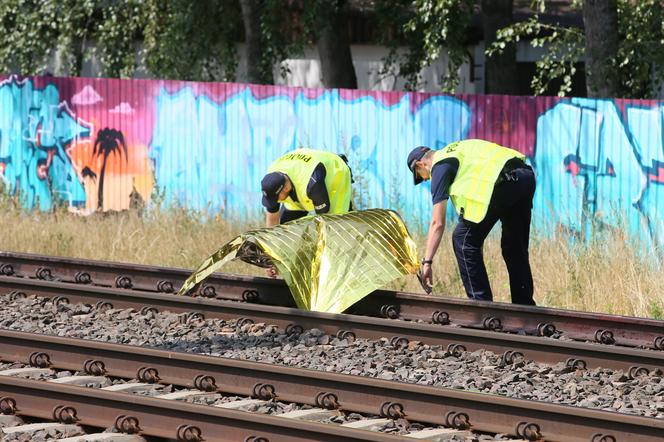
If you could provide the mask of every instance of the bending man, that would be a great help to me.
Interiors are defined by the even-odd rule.
[[[445,225],[447,199],[451,198],[460,219],[453,233],[453,247],[464,286],[469,298],[479,300],[492,301],[493,297],[483,259],[483,245],[487,236],[499,219],[502,224],[501,248],[509,275],[512,302],[518,304],[535,305],[533,298],[533,283],[528,252],[532,202],[535,190],[535,177],[531,168],[524,163],[525,156],[517,151],[483,140],[466,140],[450,144],[441,150],[433,151],[426,147],[417,147],[410,152],[407,161],[416,185],[425,180],[431,180],[433,208],[422,271],[423,284],[430,290],[432,283],[432,260],[439,246]]]
[[[352,209],[351,200],[351,171],[344,157],[334,153],[304,148],[300,148],[284,155],[271,164],[261,183],[263,196],[262,203],[267,212],[266,219],[266,226],[272,226],[294,220],[305,216],[312,212],[319,214],[335,214],[346,213]]]

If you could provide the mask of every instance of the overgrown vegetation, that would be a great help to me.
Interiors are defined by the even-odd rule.
[[[184,209],[163,210],[157,205],[142,215],[135,211],[98,214],[82,217],[60,209],[46,213],[25,211],[5,195],[0,202],[0,242],[3,250],[180,267],[192,269],[224,243],[243,231],[258,226],[231,224],[217,217]],[[663,288],[660,264],[649,255],[640,254],[632,244],[617,236],[587,244],[570,245],[568,237],[562,233],[556,237],[532,239],[531,260],[536,290],[536,300],[539,305],[579,310],[663,318],[664,304],[661,295]],[[448,229],[434,264],[435,292],[443,296],[462,297],[464,293],[451,247],[450,233],[452,229]],[[492,235],[485,245],[485,258],[496,300],[509,302],[509,286],[507,274],[502,260],[498,235]],[[264,270],[238,262],[229,264],[225,271],[264,276]],[[413,275],[395,282],[391,288],[422,292],[416,279]],[[418,245],[423,247],[425,239],[423,235],[417,235]]]

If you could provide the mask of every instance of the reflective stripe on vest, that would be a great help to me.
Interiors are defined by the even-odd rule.
[[[433,165],[450,158],[456,158],[459,162],[459,167],[455,178],[450,187],[449,193],[456,210],[460,215],[463,211],[463,218],[472,222],[479,223],[485,218],[493,192],[496,181],[502,169],[510,159],[515,158],[525,160],[525,156],[519,152],[487,141],[470,139],[450,144],[441,150],[435,152],[432,163]]]
[[[349,210],[351,195],[351,184],[350,169],[343,159],[334,153],[306,148],[300,148],[286,154],[279,158],[269,166],[268,173],[277,171],[287,174],[294,187],[298,201],[294,201],[289,197],[282,202],[287,210],[294,210],[311,212],[315,211],[314,202],[307,196],[307,188],[312,174],[316,166],[321,163],[325,166],[326,172],[325,184],[327,189],[330,203],[330,210],[326,213],[333,214],[345,213]]]

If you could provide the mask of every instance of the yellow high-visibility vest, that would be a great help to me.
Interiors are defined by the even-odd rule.
[[[311,212],[315,211],[314,202],[307,196],[307,186],[315,168],[319,163],[323,164],[326,170],[325,184],[328,192],[330,207],[328,214],[348,213],[351,197],[351,179],[350,168],[341,157],[334,153],[306,148],[300,148],[286,154],[279,158],[269,166],[268,172],[281,172],[287,175],[294,186],[298,201],[294,201],[289,197],[282,202],[287,210],[294,210]]]
[[[472,222],[479,223],[485,218],[493,192],[496,181],[502,169],[509,160],[515,158],[525,160],[525,156],[518,151],[483,140],[472,139],[452,143],[440,150],[435,152],[432,163],[433,165],[450,158],[458,159],[459,166],[456,176],[450,187],[449,194],[457,213],[463,213],[463,218]]]

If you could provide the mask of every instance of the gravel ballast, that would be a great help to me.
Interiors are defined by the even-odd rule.
[[[451,355],[442,347],[413,342],[404,347],[396,348],[385,338],[378,340],[358,339],[352,342],[331,336],[318,329],[305,330],[302,334],[288,336],[275,326],[267,324],[245,324],[238,327],[234,321],[186,319],[186,315],[148,311],[143,314],[130,309],[97,310],[89,305],[61,303],[56,305],[50,300],[33,297],[13,299],[3,294],[0,298],[0,327],[13,330],[103,341],[276,364],[432,386],[496,394],[509,397],[542,401],[658,418],[664,418],[664,376],[660,370],[631,379],[621,370],[602,369],[574,370],[563,362],[553,365],[540,364],[527,360],[505,365],[500,356],[488,351],[465,352],[459,357]]]

